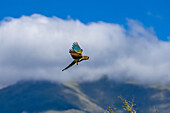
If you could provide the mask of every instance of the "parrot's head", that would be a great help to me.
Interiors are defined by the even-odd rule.
[[[84,60],[88,60],[89,58],[89,56],[83,56],[82,59]]]

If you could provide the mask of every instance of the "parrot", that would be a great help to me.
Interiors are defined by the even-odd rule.
[[[89,58],[89,56],[84,56],[82,55],[83,49],[82,50],[77,42],[74,42],[72,46],[72,49],[69,50],[69,52],[73,59],[74,59],[72,63],[67,66],[67,67],[62,70],[63,71],[64,71],[69,68],[75,64],[79,65],[78,64],[78,63],[84,60],[88,60]]]

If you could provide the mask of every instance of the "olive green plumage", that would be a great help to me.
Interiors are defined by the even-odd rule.
[[[69,50],[70,55],[71,55],[74,60],[72,63],[62,70],[63,71],[69,68],[75,64],[76,62],[78,66],[78,62],[80,62],[84,60],[88,60],[90,58],[87,56],[83,56],[82,54],[83,50],[82,50],[77,42],[74,42],[72,46],[72,49]]]

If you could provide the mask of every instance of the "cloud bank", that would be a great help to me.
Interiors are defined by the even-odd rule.
[[[170,49],[170,42],[166,42],[158,40],[152,27],[148,28],[144,27],[140,22],[129,19],[127,23],[128,27],[126,29],[123,25],[101,22],[94,22],[86,24],[83,23],[78,20],[73,20],[71,19],[65,20],[55,17],[48,17],[37,14],[29,16],[23,16],[19,18],[7,18],[0,22],[0,83],[14,83],[21,80],[46,80],[59,82],[78,81],[91,81],[96,80],[105,75],[114,80],[133,80],[142,83],[166,83],[170,82],[170,53],[168,52]],[[84,61],[67,70],[63,72],[61,70],[71,63],[72,59],[68,52],[71,47],[73,42],[78,42],[84,51],[83,55],[87,55],[91,58],[87,61]]]

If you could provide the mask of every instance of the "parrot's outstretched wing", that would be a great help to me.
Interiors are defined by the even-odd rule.
[[[74,65],[77,61],[76,58],[72,63],[62,70],[63,71],[69,68]]]
[[[76,52],[81,54],[82,55],[83,50],[82,50],[77,42],[74,42],[72,46],[72,49]]]
[[[82,58],[82,54],[77,52],[73,49],[70,49],[69,52],[73,59],[77,59]]]

